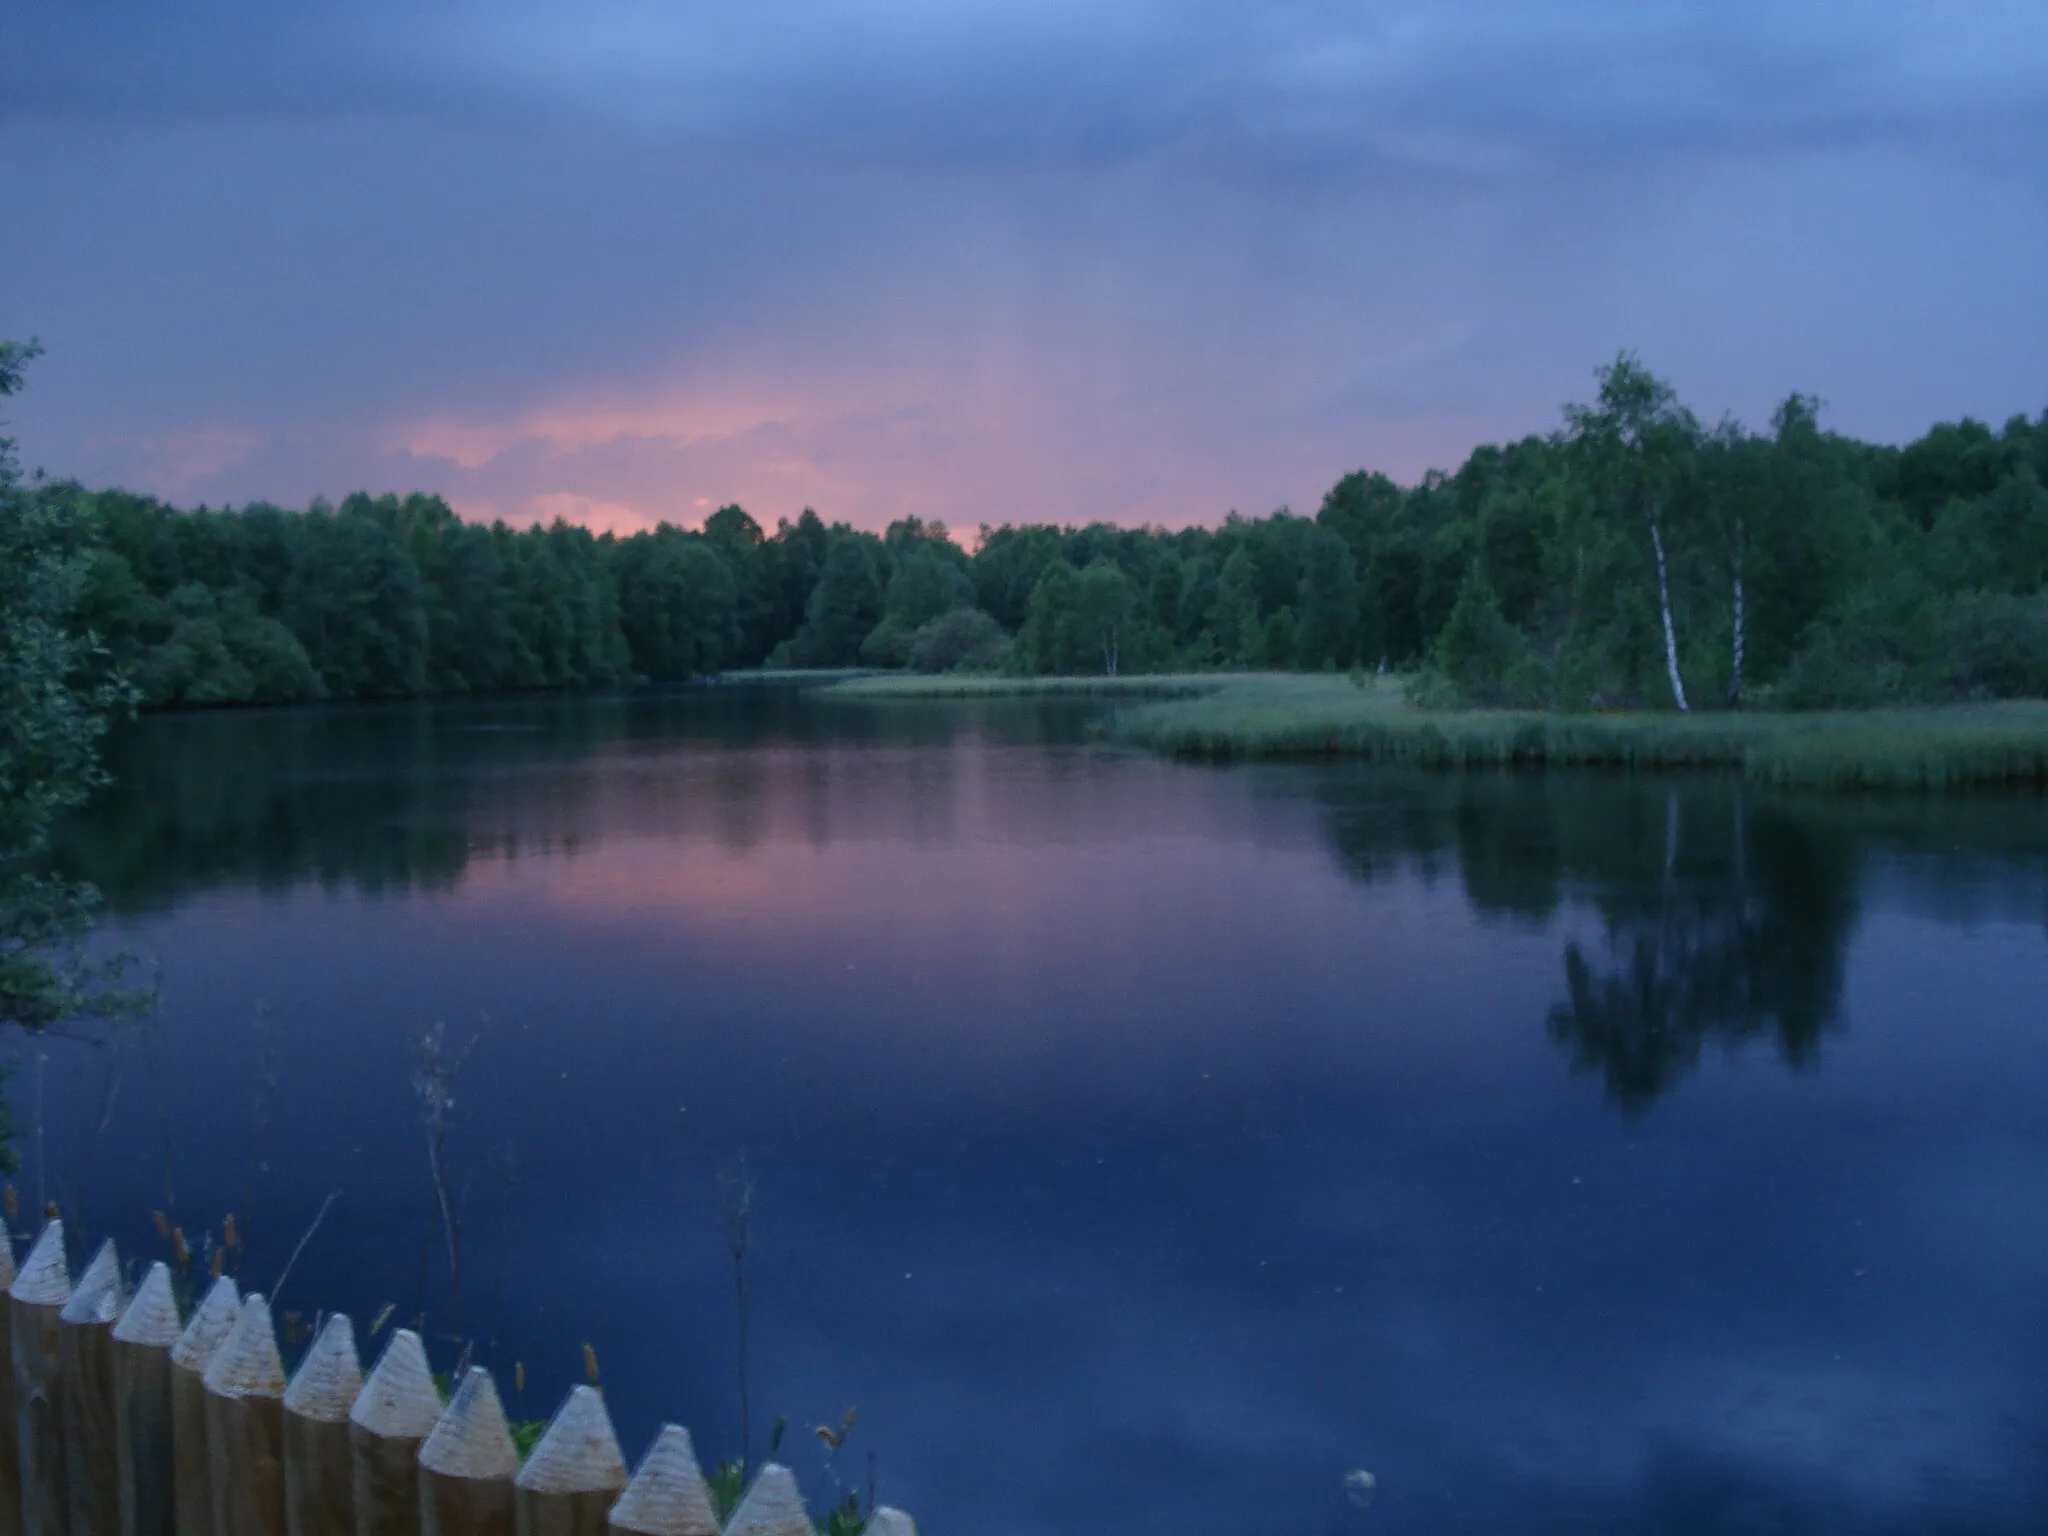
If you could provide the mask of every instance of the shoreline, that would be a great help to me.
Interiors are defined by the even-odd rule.
[[[2048,784],[2048,701],[1909,706],[1863,711],[1562,714],[1504,710],[1428,710],[1409,705],[1397,679],[1376,677],[1357,685],[1341,674],[1237,673],[1110,678],[910,677],[882,674],[825,686],[824,694],[860,701],[1066,696],[1129,699],[1104,726],[1109,738],[1174,757],[1215,761],[1333,757],[1434,767],[1579,767],[1738,770],[1759,782],[1843,789],[1931,789],[2000,784]]]

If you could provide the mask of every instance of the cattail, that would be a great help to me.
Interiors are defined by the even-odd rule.
[[[189,1267],[191,1253],[187,1239],[181,1227],[174,1227],[171,1233],[171,1241],[174,1258],[181,1269]]]
[[[515,1391],[523,1396],[525,1385],[525,1374],[523,1361],[515,1361],[514,1370],[514,1377]]]
[[[46,1220],[60,1220],[60,1212],[58,1204],[55,1200],[47,1200],[45,1204],[44,1213]]]
[[[237,1227],[233,1213],[229,1213],[224,1217],[223,1228],[223,1247],[231,1249],[238,1247]]]
[[[160,1239],[169,1242],[171,1235],[171,1229],[164,1213],[160,1210],[152,1210],[151,1215],[153,1224]]]
[[[582,1345],[583,1360],[587,1380],[592,1387],[601,1389],[601,1378],[596,1354],[592,1345],[587,1342]]]
[[[395,1310],[395,1303],[386,1303],[382,1309],[378,1312],[369,1325],[369,1336],[374,1338],[389,1319]]]
[[[14,1186],[9,1182],[0,1193],[0,1202],[4,1202],[5,1217],[11,1223],[18,1219],[19,1209],[18,1195]]]
[[[225,1246],[213,1250],[210,1266],[210,1273],[213,1279],[220,1279],[224,1272],[224,1266],[226,1254]]]

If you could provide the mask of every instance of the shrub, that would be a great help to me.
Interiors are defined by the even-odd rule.
[[[979,608],[957,607],[919,627],[908,648],[909,666],[922,673],[997,670],[1002,664],[1009,645],[995,619]]]

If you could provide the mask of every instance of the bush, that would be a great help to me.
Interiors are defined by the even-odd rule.
[[[1776,703],[1792,709],[1864,708],[1934,696],[1941,690],[1928,669],[1938,650],[1937,608],[1924,589],[1903,580],[1887,588],[1860,590],[1809,626],[1802,635],[1791,664],[1775,690]]]
[[[1954,698],[1993,699],[2048,696],[2048,594],[2023,597],[1999,593],[1974,592],[1956,595],[1944,605],[1941,620],[1942,690]]]
[[[1465,583],[1431,654],[1428,676],[1411,689],[1411,697],[1439,705],[1453,700],[1466,705],[1539,705],[1546,702],[1550,689],[1547,671],[1532,653],[1524,636],[1504,619],[1492,588],[1482,573],[1474,572]]]
[[[999,670],[1009,645],[994,617],[976,608],[958,607],[920,626],[908,649],[909,666],[922,673]]]
[[[863,641],[859,649],[859,660],[864,665],[878,668],[899,669],[908,664],[916,632],[905,624],[898,615],[892,613],[882,619]]]

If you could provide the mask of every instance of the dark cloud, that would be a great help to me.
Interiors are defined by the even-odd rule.
[[[989,158],[1089,160],[1177,145],[1215,152],[1358,156],[1497,169],[1530,152],[1643,152],[1680,146],[1831,142],[2041,118],[2048,26],[2033,7],[1986,4],[1963,16],[1905,3],[1641,4],[1602,0],[1534,7],[1502,0],[1441,4],[924,4],[822,0],[767,9],[626,3],[529,4],[154,7],[100,3],[45,9],[20,19],[6,98],[10,115],[279,117],[386,110],[525,118],[565,111],[660,135],[835,160],[854,152],[917,163],[977,163]]]

